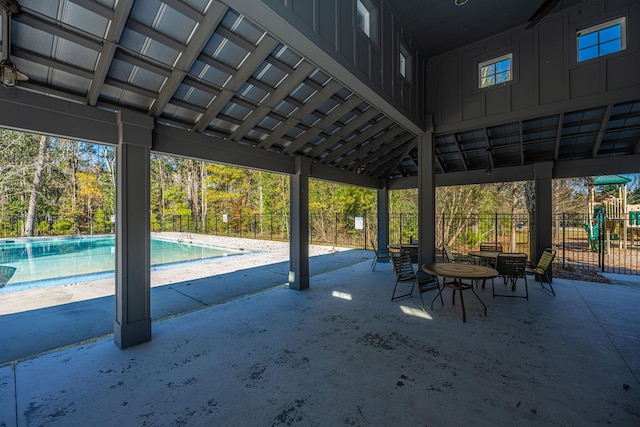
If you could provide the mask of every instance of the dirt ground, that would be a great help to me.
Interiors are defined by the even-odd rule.
[[[601,275],[596,271],[578,268],[574,268],[570,266],[565,268],[553,267],[553,276],[558,278],[572,280],[576,280],[592,282],[605,283],[611,283],[611,281],[605,277]]]

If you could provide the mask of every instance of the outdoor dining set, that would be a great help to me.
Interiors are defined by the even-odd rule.
[[[529,262],[526,253],[504,252],[500,243],[481,243],[479,249],[470,251],[466,254],[454,254],[447,244],[443,244],[442,251],[445,261],[425,264],[414,270],[416,260],[417,246],[413,241],[411,245],[389,245],[387,253],[382,254],[376,250],[371,271],[375,270],[376,263],[386,258],[392,261],[396,279],[391,298],[392,301],[412,295],[414,288],[417,286],[423,312],[425,308],[422,293],[430,291],[437,291],[431,302],[431,310],[435,300],[439,298],[443,306],[442,292],[448,288],[453,289],[452,302],[455,306],[455,292],[459,291],[463,322],[466,322],[466,312],[464,302],[463,291],[470,290],[482,305],[485,317],[488,309],[473,287],[485,288],[487,280],[491,279],[492,293],[493,297],[509,297],[529,299],[527,275],[535,275],[544,289],[556,296],[551,281],[550,268],[556,253],[550,247],[545,250],[536,264]],[[397,295],[398,284],[410,284],[411,288],[408,292]],[[524,293],[516,291],[519,278],[524,283]],[[502,279],[503,287],[496,286],[496,278]]]

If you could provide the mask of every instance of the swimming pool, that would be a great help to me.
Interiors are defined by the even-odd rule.
[[[94,279],[82,277],[109,273],[112,277],[115,267],[115,236],[97,236],[49,238],[23,238],[11,240],[0,240],[0,265],[15,267],[15,272],[4,288],[0,288],[0,292],[19,287],[23,289],[53,285],[73,283],[80,281]],[[242,253],[226,249],[200,246],[187,243],[156,239],[151,239],[151,266],[159,266],[222,257]],[[37,282],[38,286],[27,286]]]

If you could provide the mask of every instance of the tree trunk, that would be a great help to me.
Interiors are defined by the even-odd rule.
[[[206,219],[208,211],[208,205],[206,195],[206,185],[208,176],[206,168],[204,162],[200,162],[201,172],[201,177],[200,181],[201,189],[201,221],[202,225],[203,233],[206,234]]]
[[[102,150],[103,160],[109,174],[111,186],[115,191],[116,185],[116,181],[115,160],[115,156],[112,161],[109,157],[109,151],[105,145]]]
[[[23,233],[24,236],[30,237],[34,235],[36,212],[37,203],[41,185],[42,177],[46,164],[47,152],[49,144],[49,138],[45,136],[41,136],[39,146],[39,148],[33,182],[31,186],[27,216]]]

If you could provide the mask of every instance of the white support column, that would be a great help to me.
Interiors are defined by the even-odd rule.
[[[536,207],[536,224],[535,247],[531,247],[531,261],[536,263],[545,249],[552,246],[552,182],[553,162],[546,162],[534,164],[535,195]]]
[[[389,192],[386,186],[385,188],[377,190],[377,228],[378,226],[377,235],[377,249],[380,254],[385,254],[388,252],[389,236]]]
[[[427,132],[418,136],[418,195],[419,248],[418,257],[419,264],[434,262],[436,257],[435,244],[435,174],[433,132]]]
[[[303,290],[309,288],[309,196],[308,192],[309,186],[309,180],[311,165],[311,159],[299,156],[295,158],[295,174],[290,176],[290,220],[291,226],[289,288],[296,290]]]
[[[146,342],[151,340],[150,294],[150,220],[149,215],[150,173],[150,149],[152,145],[153,118],[126,111],[118,112],[119,144],[117,148],[116,231],[116,314],[114,324],[114,340],[118,347],[125,348]]]

